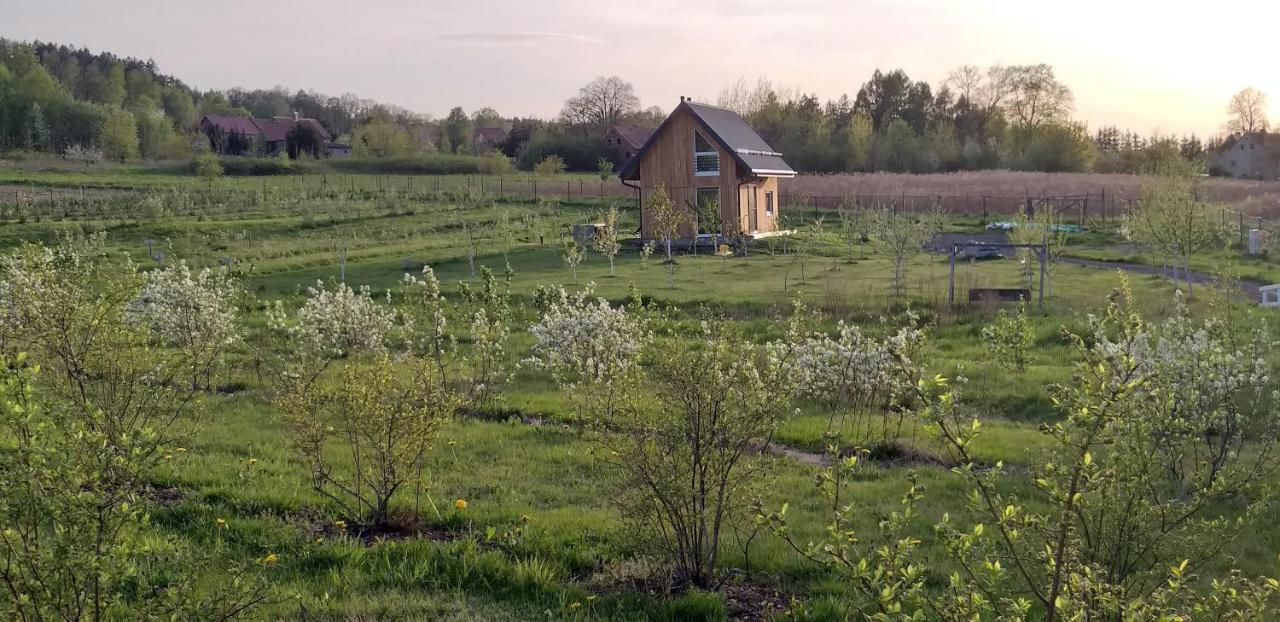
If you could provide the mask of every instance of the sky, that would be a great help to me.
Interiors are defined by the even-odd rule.
[[[198,2],[187,0],[0,0],[0,36],[12,39],[53,41],[157,61],[161,70],[201,89],[288,87],[337,95],[348,92],[440,117],[456,104],[468,111],[487,105],[508,116],[555,116],[564,101],[594,77],[616,75],[632,83],[644,106],[675,107],[681,94],[712,102],[721,89],[743,77],[753,84],[758,76],[827,99],[853,95],[874,70],[899,68],[936,86],[958,65],[1049,63],[1076,95],[1073,116],[1095,127],[1111,124],[1143,133],[1220,133],[1229,96],[1248,85],[1270,94],[1269,116],[1280,123],[1280,40],[1270,34],[1280,22],[1280,2],[1273,0],[1196,1],[1080,0],[1052,2],[1037,0],[657,0],[611,3],[598,0],[277,0]]]

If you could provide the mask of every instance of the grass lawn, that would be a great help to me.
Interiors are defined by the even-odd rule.
[[[207,416],[185,451],[155,475],[155,483],[178,492],[151,509],[153,528],[198,548],[221,537],[231,558],[256,559],[273,552],[281,561],[267,572],[278,598],[261,613],[268,619],[345,620],[403,619],[502,620],[534,618],[636,620],[720,619],[729,615],[721,595],[693,593],[670,597],[619,581],[654,565],[635,529],[623,521],[613,500],[616,486],[571,418],[569,403],[550,381],[525,365],[517,370],[499,411],[450,422],[432,452],[421,502],[402,496],[399,510],[419,509],[428,534],[367,541],[334,528],[334,510],[315,492],[254,367],[249,345],[236,352],[227,379],[244,390],[206,398]],[[518,323],[535,321],[531,298],[540,285],[588,286],[611,300],[624,300],[634,291],[670,307],[680,323],[716,314],[735,320],[760,342],[781,337],[795,297],[822,311],[826,328],[841,320],[880,331],[878,319],[912,308],[930,322],[929,371],[967,378],[964,403],[988,424],[974,452],[983,460],[1005,462],[1012,474],[1003,485],[1025,497],[1035,496],[1027,475],[1049,443],[1038,426],[1055,419],[1049,385],[1070,382],[1074,357],[1061,328],[1079,329],[1121,281],[1117,273],[1068,265],[1056,266],[1043,309],[1032,306],[1035,350],[1026,372],[1009,373],[994,362],[980,334],[996,310],[968,304],[947,307],[947,257],[923,254],[911,258],[902,295],[891,295],[891,260],[871,247],[849,254],[833,237],[825,247],[802,258],[776,240],[753,247],[747,257],[679,256],[670,264],[659,253],[645,260],[634,246],[623,249],[611,272],[606,258],[592,252],[573,278],[558,249],[566,224],[593,220],[604,203],[593,199],[473,205],[442,193],[394,198],[273,199],[250,209],[161,210],[149,218],[108,213],[12,221],[0,228],[0,249],[35,240],[51,241],[67,229],[104,230],[113,254],[150,268],[161,262],[150,252],[208,267],[229,261],[258,299],[298,302],[302,288],[344,275],[347,284],[397,294],[404,275],[430,264],[451,297],[484,266],[501,275],[509,263]],[[749,519],[725,545],[722,558],[732,586],[763,586],[764,591],[814,600],[849,589],[803,560],[768,533],[752,533]],[[963,514],[968,488],[946,468],[926,463],[878,467],[854,484],[862,528],[870,531],[885,512],[895,509],[914,469],[927,489],[918,533],[930,558],[944,556],[930,527],[945,513]],[[814,465],[782,456],[764,455],[769,471],[756,492],[768,508],[789,504],[798,539],[820,538],[825,527],[824,507],[813,486]],[[801,452],[821,453],[831,430],[849,436],[866,423],[835,419],[814,404],[803,404],[782,426],[773,441]],[[1271,522],[1222,547],[1248,575],[1267,571],[1280,544],[1280,526]],[[0,182],[153,184],[198,182],[173,175],[118,172],[73,179],[74,173],[0,172]],[[1022,284],[1022,266],[1014,259],[961,264],[955,273],[958,300],[971,288]],[[1131,276],[1139,307],[1150,317],[1166,316],[1173,307],[1172,285],[1156,276]],[[1225,251],[1197,256],[1195,267],[1219,268],[1218,259],[1280,279],[1278,266]],[[1117,240],[1095,232],[1070,248],[1071,255],[1132,260],[1110,250]],[[930,455],[943,455],[926,430],[908,423],[897,438]],[[532,340],[517,324],[510,361],[524,360]],[[982,224],[970,218],[948,222],[950,230],[977,231]],[[252,330],[262,326],[261,305],[249,305]],[[523,537],[505,543],[501,534],[519,526]],[[635,215],[627,212],[624,229],[635,230]],[[219,517],[228,522],[223,534],[213,526]],[[520,416],[538,417],[539,425],[523,423]]]

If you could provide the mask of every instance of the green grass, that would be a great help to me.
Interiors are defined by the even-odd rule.
[[[992,362],[980,334],[995,309],[946,304],[948,266],[945,256],[921,255],[911,259],[903,296],[891,296],[890,259],[869,249],[849,257],[836,241],[807,259],[784,253],[779,242],[754,247],[748,257],[678,256],[672,268],[657,255],[644,262],[634,247],[623,251],[611,276],[605,259],[593,253],[579,269],[576,285],[556,246],[565,225],[593,219],[605,203],[594,199],[476,204],[433,189],[382,197],[374,193],[325,197],[290,191],[288,179],[269,179],[275,191],[244,206],[256,180],[223,180],[212,192],[228,204],[160,211],[149,217],[108,212],[82,217],[30,217],[0,226],[0,248],[31,240],[50,241],[70,227],[105,231],[113,253],[150,268],[158,263],[145,252],[148,238],[172,260],[207,266],[229,256],[259,299],[296,299],[300,288],[339,276],[339,249],[346,249],[345,282],[394,293],[405,273],[431,264],[450,297],[471,277],[465,232],[486,232],[476,254],[476,269],[486,266],[501,274],[509,260],[520,322],[534,320],[528,299],[540,284],[586,287],[617,301],[633,290],[673,308],[678,321],[689,322],[712,313],[734,319],[759,341],[782,336],[793,299],[800,296],[824,314],[826,327],[841,319],[875,329],[877,318],[911,307],[931,321],[930,372],[966,377],[965,405],[988,423],[974,451],[981,459],[1010,465],[1009,489],[1034,498],[1026,473],[1048,444],[1038,425],[1056,418],[1048,395],[1051,384],[1070,382],[1073,355],[1060,334],[1063,326],[1079,329],[1120,280],[1114,272],[1059,265],[1042,309],[1033,306],[1036,348],[1027,371],[1012,374]],[[547,425],[529,426],[500,414],[488,419],[459,419],[445,429],[430,461],[422,518],[441,539],[411,538],[369,543],[325,531],[337,515],[311,488],[306,468],[290,447],[277,411],[267,402],[247,345],[233,357],[229,379],[247,388],[238,394],[208,397],[208,414],[198,434],[155,480],[182,492],[178,501],[152,509],[153,528],[198,547],[216,537],[215,520],[226,518],[229,555],[246,561],[276,552],[279,566],[263,570],[280,598],[263,617],[306,620],[397,619],[492,620],[544,618],[634,620],[718,619],[726,616],[721,596],[693,593],[676,598],[600,584],[600,577],[634,561],[645,549],[612,502],[614,486],[571,419],[566,399],[548,380],[526,366],[518,370],[502,404],[504,412],[545,416]],[[883,513],[895,507],[914,468],[927,490],[918,533],[931,559],[943,556],[929,527],[946,512],[963,512],[967,490],[960,478],[939,465],[875,468],[853,486],[863,508],[858,527],[871,531]],[[820,598],[846,589],[765,534],[758,535],[747,554],[733,537],[723,551],[725,567],[744,580],[803,598]],[[767,508],[789,504],[798,540],[822,537],[825,507],[812,488],[813,467],[786,457],[766,457],[770,472],[757,492]],[[99,174],[0,172],[0,183],[178,185],[199,189],[196,180],[146,171],[115,170]],[[800,450],[821,453],[831,425],[826,411],[804,404],[773,440]],[[956,273],[958,299],[971,287],[1017,286],[1022,269],[1013,259],[960,265]],[[1267,525],[1224,548],[1241,556],[1245,570],[1261,573],[1280,540],[1280,526]],[[1142,311],[1158,318],[1172,310],[1172,284],[1150,275],[1130,277]],[[505,257],[491,230],[503,218],[517,221],[527,213],[543,219],[540,232],[524,231]],[[905,426],[898,441],[945,459],[924,429]],[[514,545],[485,544],[487,528],[501,532],[522,524],[528,516],[528,534]],[[1114,240],[1097,231],[1070,250],[1080,256],[1103,253]],[[517,329],[511,361],[524,359],[532,339]],[[974,231],[982,225],[971,218],[950,221],[951,230]],[[836,428],[850,438],[860,431],[847,421]],[[453,499],[468,500],[466,510],[454,510]],[[624,228],[635,229],[635,213],[628,213]],[[1205,254],[1196,265],[1211,265],[1216,255]],[[1257,269],[1280,276],[1273,266],[1259,263]]]

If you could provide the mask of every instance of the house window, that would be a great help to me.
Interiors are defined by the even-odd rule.
[[[718,176],[720,171],[719,162],[719,153],[711,143],[703,136],[701,132],[695,131],[695,141],[694,166],[695,176]]]
[[[721,228],[720,187],[701,187],[696,189],[696,222],[699,233],[719,233]]]
[[[773,191],[765,191],[765,202],[766,214],[772,216],[774,213],[774,195]]]

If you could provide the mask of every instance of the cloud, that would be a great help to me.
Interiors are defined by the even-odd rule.
[[[541,31],[490,31],[488,32],[470,32],[448,33],[441,34],[440,38],[446,41],[475,45],[503,46],[510,45],[533,45],[550,42],[563,41],[597,44],[604,42],[600,39],[578,34]]]

